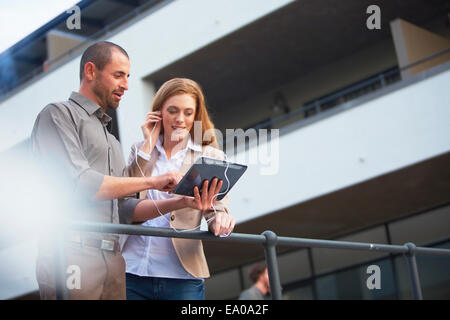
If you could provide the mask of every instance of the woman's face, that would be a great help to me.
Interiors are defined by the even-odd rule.
[[[194,123],[196,107],[195,99],[190,94],[178,94],[167,99],[163,105],[162,110],[162,118],[165,138],[171,139],[168,141],[178,142],[184,139],[191,129]]]

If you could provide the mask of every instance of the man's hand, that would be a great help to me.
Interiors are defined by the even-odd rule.
[[[151,181],[151,189],[156,189],[163,192],[172,192],[175,187],[183,177],[181,173],[177,171],[173,171],[162,175],[150,177]]]

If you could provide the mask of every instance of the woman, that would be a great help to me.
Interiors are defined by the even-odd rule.
[[[214,128],[206,109],[204,96],[200,87],[194,80],[175,78],[164,83],[156,94],[152,105],[152,109],[141,128],[144,136],[144,141],[133,145],[129,160],[129,175],[134,176],[143,176],[160,175],[170,171],[180,171],[183,175],[201,155],[221,159],[225,158],[223,152],[210,145],[215,144],[214,136],[208,141],[194,143],[194,120],[201,124],[203,137],[206,131]],[[204,299],[204,278],[210,277],[201,241],[197,240],[159,237],[131,236],[122,240],[123,246],[122,252],[126,262],[127,299]],[[227,234],[233,230],[235,223],[234,219],[228,215],[228,197],[226,196],[220,201],[215,201],[215,197],[219,192],[223,182],[214,179],[203,184],[201,195],[197,187],[194,188],[194,197],[174,196],[164,192],[153,190],[141,192],[140,198],[147,197],[153,199],[155,218],[144,222],[143,226],[166,227],[181,229],[190,229],[199,227],[202,217],[211,220],[207,228],[216,235]],[[135,216],[135,220],[139,220],[139,216]]]

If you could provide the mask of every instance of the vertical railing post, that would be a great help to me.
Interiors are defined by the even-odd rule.
[[[66,285],[66,264],[64,242],[64,230],[60,229],[55,231],[54,252],[54,268],[56,299],[59,300],[69,300],[69,294],[68,289]]]
[[[385,87],[386,86],[386,82],[385,79],[384,74],[380,74],[379,76],[381,85],[381,87]]]
[[[270,231],[266,231],[261,234],[266,238],[264,245],[264,249],[269,279],[271,295],[273,300],[282,300],[280,277],[279,276],[277,259],[276,250],[277,236],[274,232]]]
[[[314,104],[315,106],[316,115],[317,113],[318,115],[321,111],[321,107],[319,101],[320,100],[316,100]]]
[[[411,243],[407,243],[404,245],[408,250],[408,251],[405,255],[407,261],[408,269],[412,286],[413,296],[415,300],[423,300],[422,293],[417,264],[416,257],[414,252],[416,247],[415,244]]]

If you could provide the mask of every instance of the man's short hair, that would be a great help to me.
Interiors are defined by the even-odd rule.
[[[258,263],[253,266],[252,267],[249,271],[249,277],[253,283],[256,283],[258,280],[261,274],[263,274],[267,267],[266,264],[261,262],[262,263]]]
[[[84,67],[86,63],[90,62],[94,63],[97,68],[101,70],[110,62],[112,54],[112,49],[117,49],[122,53],[128,58],[129,58],[128,54],[123,48],[118,45],[111,42],[106,41],[102,41],[93,44],[86,49],[83,54],[81,58],[80,65],[80,82],[84,77]]]

